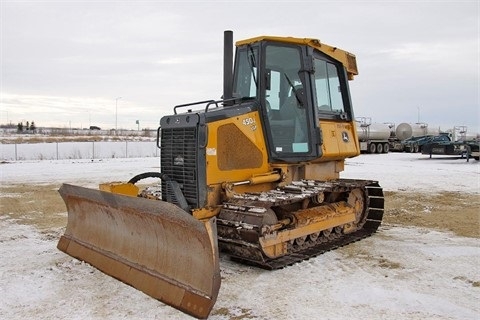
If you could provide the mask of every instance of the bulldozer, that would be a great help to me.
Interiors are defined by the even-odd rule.
[[[219,256],[225,254],[236,261],[270,270],[283,268],[371,235],[380,227],[384,208],[383,190],[377,181],[339,178],[347,158],[358,156],[360,152],[348,82],[358,75],[356,58],[353,54],[311,38],[261,36],[235,42],[234,56],[233,32],[224,31],[223,95],[219,99],[205,100],[175,106],[171,115],[162,116],[157,133],[157,144],[160,149],[160,172],[143,172],[124,182],[101,183],[98,190],[64,183],[59,190],[68,210],[67,226],[58,243],[58,249],[185,313],[198,318],[207,318],[217,299],[221,282]],[[155,183],[142,188],[138,182],[146,178],[154,179]]]

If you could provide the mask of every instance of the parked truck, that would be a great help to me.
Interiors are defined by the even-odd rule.
[[[433,137],[440,135],[440,130],[437,128],[433,128],[429,127],[427,123],[400,123],[394,130],[394,134],[390,137],[389,142],[389,146],[391,151],[403,152],[418,152],[422,150],[420,146]]]
[[[446,140],[433,140],[426,143],[421,150],[422,154],[432,155],[445,155],[464,156],[468,159],[472,157],[476,160],[480,160],[480,135],[475,133],[467,132],[467,126],[455,126],[449,134],[452,139]]]
[[[436,142],[448,142],[452,141],[450,133],[441,133],[437,135],[427,135],[415,137],[412,137],[403,141],[402,142],[403,148],[405,152],[415,153],[422,152],[425,145],[430,144]]]
[[[361,152],[372,153],[388,153],[390,148],[389,144],[389,140],[393,133],[394,124],[388,123],[372,123],[371,118],[367,117],[356,117],[357,127],[357,133]]]

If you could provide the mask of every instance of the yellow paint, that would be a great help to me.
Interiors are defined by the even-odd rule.
[[[126,195],[135,197],[137,196],[139,192],[139,188],[135,185],[131,183],[115,182],[112,182],[108,183],[103,183],[98,186],[101,191],[105,191],[113,193]]]
[[[324,133],[322,149],[323,154],[320,161],[331,160],[342,160],[346,158],[356,156],[360,154],[360,150],[355,127],[353,123],[338,122],[332,121],[321,120],[319,125],[323,133]]]
[[[281,244],[299,237],[305,236],[319,231],[329,229],[341,225],[355,221],[355,213],[348,213],[346,214],[338,215],[325,220],[306,225],[304,226],[277,232],[275,236],[269,238],[265,237],[260,238],[260,243],[264,252],[268,255],[272,254],[273,256],[268,257],[273,258],[286,254],[286,251],[280,250]]]
[[[252,38],[239,41],[236,42],[236,46],[251,44],[262,41],[276,41],[286,43],[298,44],[303,45],[307,45],[316,49],[322,52],[336,60],[341,62],[345,67],[347,71],[347,75],[349,80],[353,80],[354,76],[358,74],[358,70],[356,62],[356,58],[353,54],[339,48],[330,46],[326,44],[322,43],[318,39],[306,38],[281,37],[271,36],[260,36],[258,37]]]
[[[207,184],[212,185],[224,182],[231,182],[248,180],[253,176],[263,174],[270,172],[268,161],[267,150],[260,118],[258,112],[253,112],[235,117],[214,122],[208,124],[208,140],[206,156],[207,163],[206,174]],[[227,146],[227,150],[221,150],[225,153],[236,153],[240,152],[248,154],[250,152],[260,153],[262,158],[258,167],[225,170],[221,170],[219,164],[219,151],[217,146],[218,142],[218,131],[220,127],[228,124],[232,124],[241,131],[244,136],[252,143],[253,149],[248,150],[238,149],[242,147],[234,143]]]
[[[221,210],[222,206],[216,206],[214,207],[209,207],[197,209],[192,210],[192,214],[196,219],[201,220],[205,220],[213,217],[219,214],[220,210]]]

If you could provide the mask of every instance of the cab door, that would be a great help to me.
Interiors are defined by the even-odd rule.
[[[295,162],[307,161],[319,157],[318,136],[315,132],[318,125],[315,120],[316,116],[312,106],[311,86],[303,61],[307,58],[305,47],[271,42],[266,42],[263,46],[263,62],[264,84],[259,98],[264,101],[264,117],[266,137],[269,145],[269,154],[272,161]]]

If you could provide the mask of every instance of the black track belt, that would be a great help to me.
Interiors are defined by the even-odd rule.
[[[247,247],[243,248],[243,252],[251,253],[246,255],[233,254],[232,259],[248,264],[255,265],[265,269],[272,270],[279,269],[313,257],[368,237],[377,231],[383,217],[384,205],[384,199],[382,189],[376,181],[351,180],[343,179],[325,183],[319,182],[310,185],[317,190],[327,191],[340,190],[345,191],[352,190],[359,187],[364,188],[366,195],[366,201],[368,213],[366,222],[360,230],[349,234],[339,234],[334,232],[327,238],[323,237],[319,237],[316,242],[312,243],[305,247],[293,247],[287,255],[278,258],[272,259],[266,257],[260,253],[260,245],[252,243]],[[252,199],[256,199],[255,203],[258,207],[260,201],[252,195],[248,195],[241,196],[250,207],[252,204]],[[290,201],[288,196],[283,196],[276,204]],[[237,199],[235,203],[238,207],[242,201]],[[219,236],[220,246],[222,245],[222,238]],[[271,198],[269,204],[270,207],[273,200]],[[263,199],[269,196],[263,195]]]

